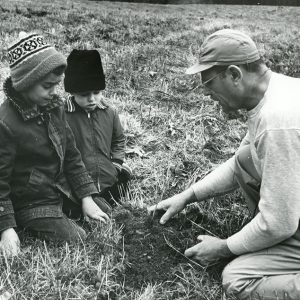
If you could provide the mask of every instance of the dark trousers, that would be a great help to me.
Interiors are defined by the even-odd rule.
[[[83,217],[81,205],[62,195],[63,199],[63,204],[61,216],[55,217],[49,217],[37,218],[29,220],[19,220],[18,225],[20,229],[23,229],[33,236],[46,241],[63,242],[81,241],[85,239],[87,235],[86,231],[82,227],[78,225],[75,221],[83,221]],[[97,196],[93,196],[95,203],[105,212],[109,214],[111,209],[111,207],[107,204],[105,200]]]
[[[73,242],[85,240],[86,236],[87,236],[86,231],[73,220],[68,218],[65,214],[61,217],[55,217],[39,218],[30,220],[24,223],[21,227],[30,234],[35,237],[39,239],[47,241],[62,242]]]
[[[62,217],[48,217],[29,220],[25,222],[21,222],[20,227],[24,229],[37,238],[48,241],[63,242],[80,241],[85,239],[87,235],[86,231],[73,220],[83,220],[82,210],[81,205],[67,198],[62,195],[63,198]],[[118,177],[118,182],[112,186],[102,191],[99,196],[92,196],[95,202],[105,213],[110,214],[112,206],[119,202],[121,198],[125,196],[128,189],[128,184],[131,177],[121,172]]]
[[[123,172],[120,172],[118,176],[118,180],[114,185],[103,190],[100,194],[100,196],[104,198],[111,206],[115,206],[117,204],[116,203],[120,202],[121,198],[126,196],[126,194],[128,191],[128,187],[130,179],[130,177],[127,173]]]

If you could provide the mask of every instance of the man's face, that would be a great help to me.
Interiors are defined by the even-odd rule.
[[[242,108],[242,103],[238,91],[236,87],[233,83],[230,74],[229,70],[226,69],[217,71],[213,67],[201,73],[202,82],[203,84],[204,94],[210,96],[213,100],[218,102],[221,106],[224,112],[228,112],[235,111]]]
[[[102,96],[100,90],[97,90],[93,91],[89,91],[77,93],[73,93],[74,99],[78,105],[82,108],[87,111],[91,111],[95,109],[97,105],[100,101]]]
[[[25,91],[21,93],[25,99],[39,106],[44,106],[48,104],[51,100],[55,94],[56,88],[61,81],[63,77],[63,75],[57,75],[53,73],[50,73],[40,81],[36,83],[36,84]]]

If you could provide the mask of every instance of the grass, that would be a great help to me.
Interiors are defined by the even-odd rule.
[[[184,76],[185,69],[196,61],[199,47],[205,36],[220,28],[234,28],[243,30],[252,36],[259,48],[265,61],[272,70],[296,77],[300,75],[299,55],[300,51],[299,8],[204,5],[168,6],[125,3],[71,1],[8,1],[0,0],[0,79],[2,83],[8,72],[4,49],[15,40],[20,30],[41,32],[66,55],[74,48],[100,48],[108,85],[103,97],[118,108],[126,134],[127,152],[127,162],[133,168],[134,176],[131,188],[131,199],[123,199],[135,210],[145,209],[148,205],[153,204],[186,188],[192,181],[202,177],[234,153],[246,130],[245,118],[242,114],[238,119],[227,120],[218,106],[201,93],[198,76]],[[123,246],[124,242],[122,228],[113,221],[107,225],[92,224],[92,230],[86,243],[66,245],[46,244],[22,234],[22,255],[11,260],[0,258],[0,295],[7,291],[16,299],[193,299],[207,300],[221,299],[220,277],[221,269],[216,268],[200,270],[187,260],[170,271],[173,282],[146,282],[138,288],[129,288],[117,275],[124,273],[129,263]],[[196,210],[202,217],[200,226],[219,236],[225,237],[237,231],[247,219],[247,213],[239,192],[191,206],[190,211]]]

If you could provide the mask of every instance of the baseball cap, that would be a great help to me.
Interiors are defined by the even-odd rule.
[[[217,31],[206,38],[203,43],[200,50],[200,56],[197,64],[194,65],[186,70],[186,74],[195,74],[206,70],[214,66],[224,66],[234,64],[236,65],[250,63],[260,59],[260,56],[257,48],[253,40],[249,36],[242,32],[237,30],[229,29],[223,29],[218,31]]]

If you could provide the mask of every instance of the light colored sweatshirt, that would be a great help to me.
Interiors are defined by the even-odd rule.
[[[241,230],[227,239],[228,248],[236,255],[260,250],[279,243],[294,235],[299,226],[300,212],[300,79],[293,78],[278,74],[273,72],[265,96],[256,107],[248,112],[248,133],[242,143],[249,143],[254,164],[257,172],[261,178],[261,183],[259,207],[259,213]],[[192,186],[198,201],[232,190],[238,186],[235,177],[235,159],[231,158],[203,179]]]

